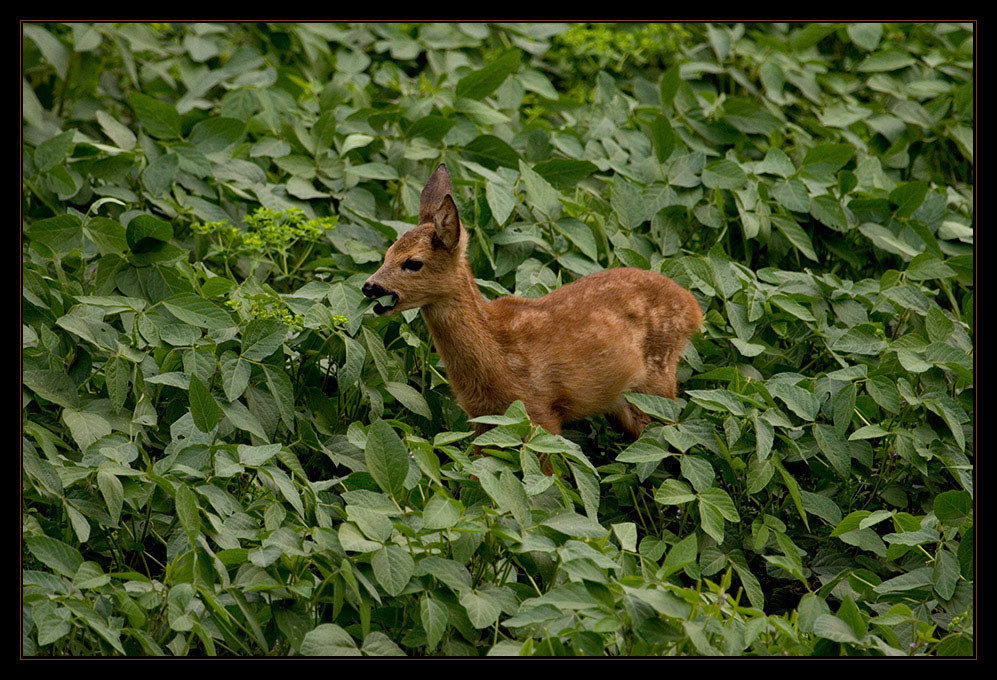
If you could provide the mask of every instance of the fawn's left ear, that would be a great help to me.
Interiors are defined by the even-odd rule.
[[[450,175],[445,165],[441,163],[430,177],[421,194],[419,210],[419,224],[431,223],[435,212],[445,196],[452,193],[452,185]]]
[[[437,236],[447,250],[453,251],[459,242],[461,226],[458,211],[451,195],[447,194],[433,213],[431,218]]]

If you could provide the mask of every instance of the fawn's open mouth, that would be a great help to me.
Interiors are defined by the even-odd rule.
[[[395,293],[388,292],[376,299],[373,311],[378,315],[386,315],[392,312],[399,302],[399,296]]]

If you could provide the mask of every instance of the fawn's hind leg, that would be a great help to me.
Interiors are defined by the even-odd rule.
[[[675,399],[678,393],[676,371],[676,362],[668,362],[654,367],[658,370],[652,371],[649,370],[645,386],[641,391],[646,393],[660,396],[671,399]]]
[[[650,422],[650,417],[628,402],[621,398],[622,404],[614,411],[609,414],[619,425],[622,429],[634,439],[638,439],[641,435],[643,431]]]
[[[644,385],[634,391],[673,399],[677,398],[676,364],[669,362],[657,364],[649,372]],[[621,428],[635,439],[639,438],[641,434],[650,422],[650,417],[621,397],[619,406],[609,414],[619,424]]]
[[[551,414],[545,414],[533,419],[534,424],[544,428],[549,433],[555,435],[560,435],[562,430],[562,421],[558,416]],[[541,465],[543,473],[548,476],[554,475],[554,471],[547,454],[543,453],[538,453],[538,459]]]

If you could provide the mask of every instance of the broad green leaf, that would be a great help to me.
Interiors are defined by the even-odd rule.
[[[304,656],[328,656],[332,657],[361,656],[361,653],[352,637],[338,625],[330,623],[324,623],[317,626],[306,634],[302,640],[300,652]]]
[[[408,409],[428,419],[432,419],[432,414],[424,397],[416,390],[411,386],[407,384],[394,382],[385,382],[385,387],[389,393],[393,396]]]
[[[561,197],[557,190],[540,175],[520,159],[519,164],[520,175],[526,190],[528,205],[538,210],[549,219],[555,218],[560,210],[561,202]]]
[[[676,400],[668,399],[659,396],[640,393],[628,393],[623,395],[629,403],[631,403],[642,411],[665,422],[676,422],[681,412],[681,406]]]
[[[210,433],[218,423],[222,414],[221,410],[209,389],[195,374],[191,374],[188,394],[189,398],[191,414],[196,427],[203,432]]]
[[[75,131],[67,131],[50,138],[37,146],[34,156],[35,164],[39,170],[45,172],[62,163],[75,145],[74,141]]]
[[[408,457],[403,443],[390,425],[379,419],[372,424],[368,433],[364,455],[365,460],[371,475],[380,488],[386,493],[396,497],[401,491],[403,484],[408,473]]]
[[[31,239],[45,244],[57,252],[68,252],[80,246],[82,234],[82,221],[76,215],[65,214],[32,222],[26,230],[26,235]]]
[[[677,505],[686,503],[696,499],[696,495],[689,486],[679,480],[669,479],[664,482],[656,491],[654,496],[655,501],[663,505]]]
[[[175,500],[175,504],[177,516],[186,533],[191,545],[195,545],[201,528],[199,509],[196,498],[186,485],[181,484],[177,486]]]
[[[508,50],[486,66],[463,77],[456,84],[455,93],[457,97],[468,98],[478,100],[483,99],[493,93],[504,82],[507,77],[518,69],[520,61],[520,53],[516,50]]]
[[[69,578],[73,577],[83,562],[83,558],[79,551],[67,544],[57,539],[42,535],[31,535],[24,538],[25,545],[32,556],[40,562],[54,571]]]
[[[210,154],[224,149],[238,142],[246,128],[244,121],[219,116],[207,118],[194,126],[190,133],[189,140],[202,154]]]
[[[179,138],[181,134],[181,119],[174,106],[139,92],[132,92],[129,97],[131,108],[148,133],[155,137],[163,139]]]
[[[725,159],[708,164],[702,171],[702,183],[710,189],[740,189],[747,181],[747,175],[737,164]]]
[[[441,640],[448,626],[448,617],[446,609],[427,593],[420,599],[420,620],[427,637],[427,644],[430,650],[434,650]]]
[[[242,342],[241,357],[251,361],[261,361],[275,352],[282,344],[287,334],[287,326],[275,319],[255,319],[250,321],[242,335]]]
[[[371,564],[375,577],[384,590],[391,596],[396,596],[402,591],[412,577],[414,570],[414,562],[408,551],[397,545],[387,545],[372,555]]]

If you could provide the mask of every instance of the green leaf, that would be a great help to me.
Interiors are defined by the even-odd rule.
[[[668,423],[677,421],[681,411],[681,405],[675,400],[669,399],[655,395],[626,392],[623,395],[627,401],[635,406],[645,413]]]
[[[715,476],[713,468],[707,461],[699,457],[686,454],[680,458],[680,465],[682,476],[689,480],[697,492],[702,493],[710,488],[714,480]]]
[[[364,640],[361,650],[365,656],[373,656],[377,657],[386,656],[406,656],[405,652],[393,642],[386,634],[379,631],[373,631]]]
[[[105,135],[118,147],[124,150],[131,150],[135,145],[137,140],[135,134],[127,127],[122,124],[105,111],[99,110],[95,113],[96,119]]]
[[[372,555],[371,564],[375,577],[384,590],[391,596],[398,596],[408,583],[414,572],[414,562],[408,551],[397,545],[387,545]]]
[[[874,588],[876,593],[883,594],[906,591],[932,585],[934,580],[932,567],[924,567],[907,572],[883,582]]]
[[[22,375],[22,381],[25,386],[42,398],[67,408],[75,408],[79,406],[79,398],[74,381],[62,370],[25,370]]]
[[[634,552],[637,550],[637,532],[636,525],[632,522],[612,524],[613,531],[620,543],[622,549],[627,551]]]
[[[544,520],[541,524],[569,536],[579,538],[601,538],[607,534],[607,530],[596,521],[573,512],[567,511]]]
[[[177,516],[189,539],[191,546],[196,545],[198,537],[200,533],[200,520],[199,509],[196,498],[191,490],[186,485],[180,484],[176,488],[175,504]]]
[[[818,616],[813,625],[813,634],[819,637],[828,639],[835,642],[844,643],[858,644],[859,640],[856,636],[854,630],[850,624],[839,617],[828,614],[823,614]]]
[[[243,333],[241,354],[243,358],[252,361],[261,361],[275,352],[282,344],[287,333],[287,326],[275,319],[255,319],[250,321]]]
[[[104,499],[113,525],[117,526],[122,510],[124,497],[123,492],[123,487],[118,477],[106,470],[98,470],[97,477],[97,484]]]
[[[352,637],[340,626],[330,623],[324,623],[317,626],[303,637],[300,650],[302,656],[317,656],[332,657],[361,656],[361,653]]]
[[[104,417],[97,413],[86,411],[82,411],[67,407],[62,411],[62,418],[80,449],[85,450],[93,443],[99,439],[111,433],[111,425]]]
[[[849,144],[841,143],[829,143],[815,146],[808,151],[803,162],[804,166],[817,164],[821,163],[827,165],[831,170],[835,172],[839,170],[849,162],[855,154],[855,147]]]
[[[847,623],[851,628],[856,638],[860,639],[865,637],[868,632],[868,623],[850,596],[846,595],[842,601],[836,616]]]
[[[188,393],[191,413],[195,426],[203,432],[210,434],[221,418],[221,410],[211,392],[195,374],[191,373]]]
[[[73,577],[83,562],[83,558],[79,551],[62,541],[46,536],[33,536],[24,537],[24,542],[29,551],[34,558],[57,573],[69,578]]]
[[[821,423],[816,423],[813,427],[814,436],[820,449],[824,453],[831,465],[841,478],[847,479],[851,471],[851,456],[848,444],[838,433],[834,427]]]
[[[839,201],[830,195],[824,195],[815,197],[811,200],[810,213],[816,220],[829,227],[838,231],[845,231],[848,226],[847,218],[843,209]]]
[[[473,590],[468,589],[461,592],[459,596],[459,603],[463,606],[472,625],[478,629],[490,627],[498,620],[501,610],[497,603]]]
[[[589,161],[571,159],[555,158],[537,162],[533,169],[554,187],[563,190],[572,190],[583,180],[598,171],[598,167]]]
[[[667,118],[663,115],[657,115],[651,124],[651,137],[654,147],[656,157],[659,163],[664,163],[672,153],[675,147],[676,137],[675,133]]]
[[[816,417],[819,406],[817,399],[812,392],[797,386],[784,382],[775,382],[769,381],[766,386],[773,397],[782,400],[793,413],[807,421],[813,421]]]
[[[817,262],[818,260],[809,236],[799,225],[795,220],[791,220],[777,215],[772,215],[771,221],[789,242],[805,256],[811,260]]]
[[[735,523],[740,521],[740,517],[732,500],[728,494],[722,489],[715,487],[710,487],[699,493],[698,496],[701,502],[708,504],[716,508],[725,519]]]
[[[126,231],[126,240],[129,248],[135,253],[149,252],[161,247],[163,243],[168,243],[173,237],[173,229],[169,223],[150,215],[141,214],[135,217],[129,221]]]
[[[289,376],[282,370],[273,368],[269,365],[264,365],[264,372],[267,385],[275,401],[280,418],[289,431],[293,432],[295,428],[294,413],[294,391]]]
[[[43,243],[57,252],[68,252],[80,246],[82,233],[82,221],[75,215],[65,214],[32,222],[25,232],[30,239]]]
[[[125,251],[128,247],[126,231],[117,221],[102,217],[92,217],[84,227],[84,233],[94,244],[102,255],[113,254],[119,254]]]
[[[499,167],[518,168],[520,161],[519,156],[515,150],[504,141],[492,135],[480,135],[465,145],[464,151],[471,160],[493,170]]]
[[[709,164],[702,170],[702,183],[710,189],[740,189],[747,181],[747,176],[740,166],[730,160],[724,159]]]
[[[392,496],[397,496],[403,490],[403,484],[408,473],[408,458],[405,446],[392,427],[382,420],[378,419],[371,426],[367,436],[364,458],[371,476],[381,489]]]
[[[890,194],[889,198],[892,203],[897,206],[895,214],[899,217],[908,217],[922,205],[927,195],[929,184],[925,181],[899,183]]]
[[[176,154],[168,153],[160,156],[151,162],[142,173],[142,180],[151,195],[159,197],[167,193],[172,186],[179,168],[179,158]],[[168,238],[158,240],[167,241],[173,236],[171,228]]]
[[[408,409],[427,419],[432,419],[432,414],[425,399],[421,394],[408,384],[393,382],[385,382],[385,389]]]
[[[449,528],[455,525],[460,519],[460,510],[458,505],[454,500],[445,498],[437,495],[432,497],[427,503],[422,514],[425,529],[432,530],[436,530]]]
[[[951,490],[949,491],[944,491],[934,498],[933,507],[934,514],[939,520],[948,521],[959,520],[969,515],[972,511],[972,498],[968,492],[960,490]]]
[[[686,503],[696,499],[696,495],[689,486],[678,480],[668,479],[655,491],[654,500],[663,505],[677,505]]]
[[[420,619],[427,638],[427,645],[430,650],[434,650],[442,638],[447,628],[448,622],[447,609],[427,593],[420,599]]]
[[[499,88],[508,76],[518,69],[520,61],[520,52],[516,50],[508,50],[482,69],[473,72],[461,78],[457,83],[455,93],[457,97],[478,100],[483,99]]]
[[[680,541],[670,549],[662,565],[662,568],[658,575],[658,578],[664,579],[686,566],[695,562],[697,557],[698,543],[696,535],[693,533]]]
[[[214,303],[199,296],[187,292],[164,300],[163,304],[175,317],[184,322],[199,327],[214,330],[234,327],[236,325],[227,311]]]
[[[764,159],[755,166],[754,173],[768,173],[777,175],[784,178],[788,178],[794,174],[796,170],[792,162],[786,154],[780,149],[773,147],[767,151]]]
[[[35,151],[34,158],[35,164],[41,172],[45,172],[62,163],[74,147],[75,132],[71,130],[57,135],[39,144]]]
[[[797,212],[809,212],[811,204],[811,199],[806,187],[802,182],[796,179],[778,181],[771,189],[771,195],[779,203],[789,210]]]
[[[520,159],[519,164],[520,175],[525,187],[529,205],[537,209],[547,217],[551,219],[555,218],[561,207],[561,197],[558,191],[540,175]]]
[[[179,138],[181,134],[181,121],[176,109],[173,105],[165,103],[139,92],[132,92],[129,96],[131,107],[137,117],[150,135],[163,139]]]
[[[226,398],[230,401],[235,401],[243,394],[248,386],[251,375],[251,366],[247,360],[232,353],[226,353],[222,358],[220,369],[221,369],[222,385]]]
[[[849,37],[854,44],[866,51],[872,51],[877,47],[881,38],[883,31],[882,23],[874,22],[849,23],[846,30]]]
[[[239,141],[246,128],[246,124],[241,120],[219,116],[208,118],[200,122],[192,128],[189,139],[192,144],[203,154],[210,154],[225,149]]]
[[[929,253],[922,253],[913,259],[908,266],[906,273],[911,280],[918,281],[952,278],[956,276],[956,272],[933,255]]]

